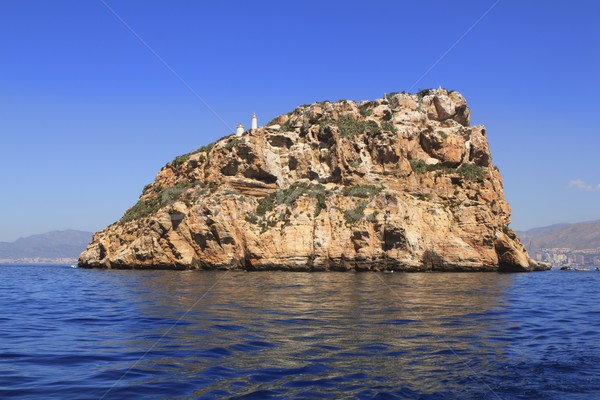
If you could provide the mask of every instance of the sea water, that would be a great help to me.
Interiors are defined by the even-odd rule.
[[[600,399],[600,272],[556,271],[522,274],[470,273],[326,273],[85,270],[61,266],[0,265],[0,398],[57,399],[336,398],[383,399]]]

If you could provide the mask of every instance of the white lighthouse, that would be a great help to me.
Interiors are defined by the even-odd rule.
[[[252,130],[256,130],[257,128],[257,118],[256,113],[253,113],[251,123],[251,128]]]
[[[240,123],[239,123],[236,128],[236,136],[242,136],[242,135],[244,132],[244,128],[242,124]]]

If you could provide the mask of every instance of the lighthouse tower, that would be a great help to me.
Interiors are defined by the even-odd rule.
[[[253,113],[251,123],[251,129],[253,130],[257,129],[257,118],[256,113]]]
[[[236,136],[242,136],[243,132],[244,132],[244,128],[242,124],[240,123],[239,123],[236,128]]]

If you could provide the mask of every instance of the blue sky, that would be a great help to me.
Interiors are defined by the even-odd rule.
[[[513,229],[523,229],[557,223],[600,219],[600,165],[597,155],[599,147],[600,72],[600,3],[593,1],[372,1],[238,1],[203,2],[195,1],[104,0],[183,80],[184,84],[99,0],[1,0],[0,5],[0,167],[2,183],[0,241],[56,229],[98,230],[119,219],[166,162],[230,133],[237,122],[248,124],[253,111],[263,123],[302,104],[328,99],[374,99],[386,92],[441,86],[459,91],[467,98],[474,124],[486,124],[494,162],[502,172],[506,196],[513,209]]]

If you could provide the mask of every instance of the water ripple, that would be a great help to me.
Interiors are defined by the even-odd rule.
[[[223,277],[223,272],[157,271],[97,271],[56,267],[0,266],[3,279],[0,290],[0,398],[39,399],[106,399],[319,398],[396,399],[584,399],[600,397],[600,274],[571,274],[558,271],[520,275],[475,274],[414,274],[272,273],[230,273],[198,302],[198,298]]]

